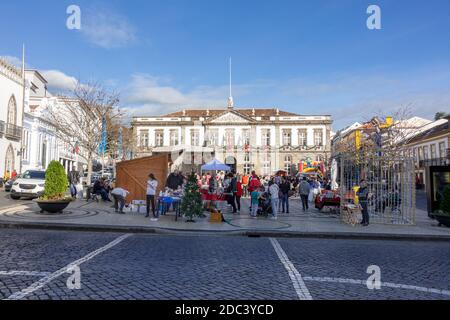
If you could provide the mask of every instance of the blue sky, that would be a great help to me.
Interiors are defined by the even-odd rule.
[[[11,60],[20,57],[22,42],[26,45],[27,65],[42,71],[49,80],[52,92],[68,89],[76,78],[82,82],[98,81],[121,93],[121,104],[133,115],[155,115],[187,107],[224,107],[228,94],[228,56],[233,58],[233,95],[237,107],[274,107],[302,114],[332,114],[335,120],[333,127],[337,130],[356,121],[366,120],[377,113],[389,114],[406,104],[415,115],[431,118],[437,110],[450,111],[450,2],[446,0],[417,1],[393,0],[388,1],[374,0],[285,1],[259,0],[176,0],[146,1],[16,0],[1,3],[0,38],[0,56],[8,56]],[[66,7],[76,3],[81,9],[81,30],[67,30],[66,25]],[[367,7],[372,4],[380,5],[382,17],[382,30],[367,30]]]

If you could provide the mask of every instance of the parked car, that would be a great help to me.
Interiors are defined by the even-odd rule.
[[[10,192],[12,188],[12,186],[14,182],[17,179],[15,178],[9,180],[4,184],[4,188],[5,192]]]
[[[37,198],[43,195],[44,191],[45,181],[45,171],[33,170],[28,170],[18,177],[14,182],[11,189],[11,199],[17,200],[23,197],[33,199]]]

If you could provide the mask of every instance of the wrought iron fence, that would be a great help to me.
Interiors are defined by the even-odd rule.
[[[414,158],[399,156],[389,156],[382,153],[362,156],[360,155],[348,154],[340,155],[338,159],[339,164],[338,166],[339,170],[338,181],[340,189],[341,203],[341,213],[346,203],[359,204],[358,191],[362,179],[366,180],[369,192],[368,209],[371,223],[391,224],[402,225],[411,225],[415,224],[415,210],[416,206],[415,191],[415,175]]]

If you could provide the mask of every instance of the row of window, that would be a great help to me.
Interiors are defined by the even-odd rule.
[[[445,158],[446,156],[446,152],[445,143],[441,141],[438,145],[438,146],[434,143],[428,146],[418,147],[411,150],[409,150],[409,155],[413,157],[417,161],[419,161],[440,158]]]
[[[205,141],[207,141],[209,145],[216,146],[218,145],[235,146],[235,129],[226,129],[222,141],[219,140],[219,132],[217,128],[206,132]],[[261,132],[261,146],[271,146],[271,129],[263,129]],[[324,142],[323,129],[314,129],[314,146],[323,146]],[[191,129],[190,134],[190,141],[192,146],[200,146],[200,131],[196,129]],[[286,146],[292,145],[292,129],[287,129],[282,131],[282,144]],[[300,129],[298,132],[298,145],[303,146],[307,146],[308,134],[306,129]],[[160,147],[164,146],[164,130],[155,130],[155,146]],[[150,143],[148,130],[140,130],[140,144],[144,147],[148,147]],[[175,129],[170,131],[169,137],[170,141],[170,146],[174,146],[179,144],[179,131]],[[243,129],[241,139],[238,144],[241,145],[250,145],[250,129]]]
[[[37,153],[38,157],[37,160],[42,166],[45,169],[47,165],[51,160],[56,159],[58,152],[58,147],[55,138],[49,138],[43,134],[39,134],[37,148],[38,146]],[[28,130],[24,129],[22,139],[23,152],[22,159],[25,161],[30,161],[31,138],[31,134]],[[51,159],[47,159],[47,155],[49,155]],[[50,152],[48,152],[48,148],[50,148]]]

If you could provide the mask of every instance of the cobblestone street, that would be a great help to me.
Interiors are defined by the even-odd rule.
[[[276,299],[290,300],[301,299],[450,299],[450,279],[447,274],[450,267],[450,244],[443,242],[413,242],[395,241],[268,238],[252,238],[232,236],[173,236],[26,230],[0,229],[0,295],[1,299],[167,299],[171,300],[186,299]],[[381,270],[381,290],[369,290],[365,282],[369,276],[366,272],[368,265],[378,265]],[[65,272],[72,266],[79,266],[81,273],[81,289],[68,289],[67,281],[71,274]]]

